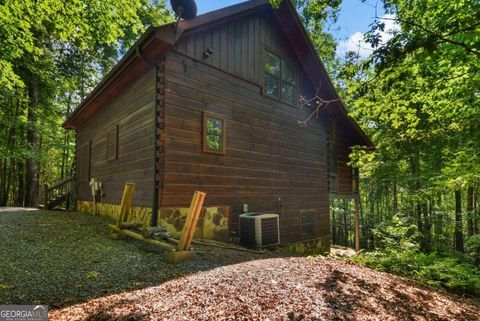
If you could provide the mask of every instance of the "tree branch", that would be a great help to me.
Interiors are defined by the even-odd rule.
[[[466,51],[470,53],[475,55],[480,56],[480,51],[475,50],[471,48],[467,45],[465,43],[453,40],[449,38],[444,35],[437,33],[424,27],[423,26],[412,21],[409,21],[398,18],[393,18],[377,17],[377,19],[381,20],[385,20],[399,22],[412,25],[426,32],[447,43],[457,45],[461,47]]]
[[[312,113],[304,120],[303,121],[297,120],[298,124],[301,126],[308,126],[308,122],[315,116],[316,119],[318,119],[319,115],[321,109],[326,109],[327,106],[332,103],[339,101],[339,99],[327,100],[325,100],[319,96],[319,94],[320,88],[318,88],[314,97],[309,99],[307,99],[301,95],[299,100],[300,104],[302,107],[307,106],[312,106],[312,103],[314,103],[314,109]]]

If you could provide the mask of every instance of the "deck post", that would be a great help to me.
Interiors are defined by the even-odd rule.
[[[355,251],[359,252],[360,248],[359,229],[359,205],[359,196],[356,196],[354,200],[355,205],[354,222],[354,229],[355,247]]]
[[[354,196],[354,235],[355,251],[359,252],[360,248],[360,242],[359,219],[360,204],[359,181],[359,169],[357,168],[353,168],[352,177],[352,189]]]

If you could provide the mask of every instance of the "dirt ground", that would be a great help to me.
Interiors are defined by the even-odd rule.
[[[200,320],[411,320],[478,320],[480,316],[480,307],[471,302],[444,294],[417,287],[406,279],[379,272],[342,260],[330,258],[311,258],[291,257],[258,260],[226,266],[169,281],[159,286],[115,295],[53,312],[50,316],[52,320]]]
[[[106,226],[109,222],[103,218],[75,213],[43,211],[0,211],[0,304],[46,304],[50,306],[49,320],[119,321],[132,320],[480,320],[480,303],[475,301],[417,286],[407,279],[376,271],[340,259],[324,258],[281,257],[276,253],[260,254],[201,246],[197,247],[199,254],[194,260],[175,265],[165,262],[164,253],[157,249],[132,240],[113,241],[108,238]]]

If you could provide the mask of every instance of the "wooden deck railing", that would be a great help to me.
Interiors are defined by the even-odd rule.
[[[57,182],[53,185],[49,187],[48,185],[44,185],[44,193],[43,197],[44,205],[44,209],[48,209],[52,206],[59,205],[55,203],[65,200],[68,204],[68,198],[73,190],[74,177],[68,177]]]

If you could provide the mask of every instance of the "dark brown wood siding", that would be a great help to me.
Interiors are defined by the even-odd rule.
[[[343,145],[339,145],[337,151],[338,149],[337,157],[338,161],[337,162],[337,194],[348,195],[352,194],[352,189],[353,185],[352,178],[352,168],[348,164],[350,160],[349,157],[350,150],[347,146]]]
[[[281,214],[281,237],[283,244],[301,239],[301,222],[300,209],[315,209],[315,236],[325,236],[329,234],[326,150],[326,121],[311,121],[308,127],[300,127],[297,121],[307,117],[311,109],[296,107],[262,95],[260,86],[179,53],[169,52],[166,62],[166,179],[162,199],[162,206],[188,205],[195,189],[199,189],[207,193],[206,205],[231,205],[233,214],[239,214],[242,204],[247,203],[250,211],[267,211]],[[202,115],[204,111],[220,115],[226,119],[227,143],[225,156],[202,153]],[[312,87],[303,83],[301,91],[306,95],[313,95]],[[285,42],[275,45],[279,48],[289,48]]]
[[[118,89],[109,93],[110,97],[109,103],[100,109],[92,118],[77,129],[76,134],[77,146],[83,146],[86,142],[91,141],[90,163],[90,177],[99,179],[103,184],[104,202],[118,204],[120,203],[124,185],[127,181],[136,183],[136,189],[133,204],[141,206],[151,206],[153,191],[153,141],[155,82],[152,68],[144,71],[124,88]],[[113,129],[118,130],[118,140],[116,148],[116,157],[111,156],[109,161],[107,154],[107,135]],[[78,200],[92,200],[89,183],[81,180],[78,184]],[[77,159],[84,161],[85,157],[77,154]],[[84,164],[77,164],[81,168]],[[81,149],[77,149],[78,154]]]
[[[294,51],[290,47],[285,36],[280,30],[282,30],[281,26],[276,22],[276,17],[269,10],[263,10],[215,26],[207,29],[191,32],[180,39],[176,47],[177,51],[184,54],[232,74],[238,75],[244,79],[261,85],[263,68],[262,61],[262,54],[265,47],[273,50],[286,58],[294,60],[295,56]],[[213,49],[213,54],[207,58],[204,55],[204,51],[208,48]]]
[[[352,169],[349,165],[350,160],[349,155],[351,151],[349,141],[349,137],[347,133],[343,131],[341,126],[337,121],[336,132],[336,137],[335,141],[337,148],[337,195],[351,195],[353,191]]]

